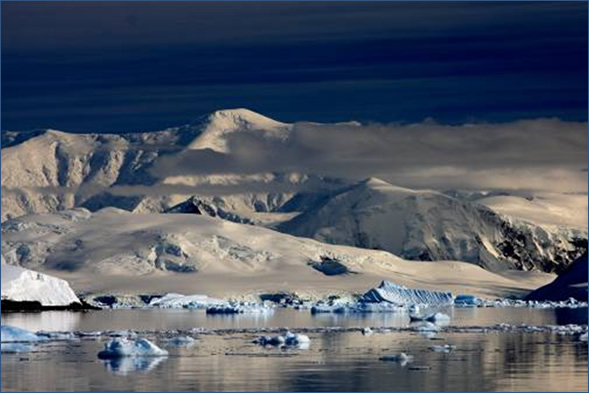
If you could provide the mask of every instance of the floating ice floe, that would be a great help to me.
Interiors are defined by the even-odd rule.
[[[141,338],[136,340],[120,339],[114,339],[105,344],[104,350],[98,353],[98,357],[101,359],[108,359],[130,357],[156,357],[167,356],[168,352],[165,350],[160,348],[150,341],[144,338]]]
[[[166,341],[166,345],[176,347],[187,347],[187,348],[195,345],[196,341],[197,340],[192,337],[188,336],[177,336],[179,337],[174,337]]]
[[[133,338],[137,337],[137,333],[131,330],[112,330],[110,331],[106,331],[102,333],[102,335],[110,337],[132,338]]]
[[[75,340],[79,337],[78,336],[72,332],[50,332],[40,331],[35,334],[40,337],[48,339],[46,340],[57,341],[64,341]]]
[[[102,334],[102,332],[100,331],[78,331],[74,333],[80,338],[90,339],[94,339],[99,338]]]
[[[203,309],[205,309],[210,306],[223,304],[223,300],[208,297],[207,295],[185,295],[174,293],[169,293],[162,297],[152,299],[149,304],[150,307],[167,308]]]
[[[406,355],[408,354],[402,352],[401,354],[384,355],[379,358],[379,360],[384,361],[394,362],[398,363],[402,366],[404,366],[409,363],[414,361],[414,357],[411,355]]]
[[[252,303],[227,303],[219,305],[210,306],[206,308],[206,313],[209,314],[267,314],[273,312],[274,308],[268,305],[264,304]]]
[[[24,353],[33,352],[36,348],[34,344],[28,343],[3,343],[1,344],[0,345],[0,352],[3,353]]]
[[[259,345],[266,346],[289,347],[296,347],[304,349],[308,348],[310,343],[310,338],[303,334],[296,334],[289,331],[276,336],[262,336],[253,341]]]
[[[579,338],[580,341],[587,342],[588,340],[588,334],[587,332],[585,333],[580,335]]]
[[[410,329],[417,332],[428,333],[432,332],[435,333],[440,331],[441,329],[439,326],[433,323],[426,321],[422,322],[420,322],[411,324]]]
[[[1,325],[1,337],[0,341],[3,343],[15,343],[32,342],[47,341],[48,338],[40,336],[30,331],[12,326],[6,325]]]
[[[411,314],[410,315],[410,319],[412,322],[415,321],[425,321],[433,323],[442,324],[448,323],[450,321],[450,317],[446,314],[438,312],[435,313],[422,316]]]
[[[447,344],[443,345],[436,345],[429,347],[430,350],[434,352],[445,353],[449,353],[456,349],[456,346],[454,345]]]
[[[373,334],[373,330],[369,327],[365,327],[362,329],[362,333],[364,336],[368,336]]]

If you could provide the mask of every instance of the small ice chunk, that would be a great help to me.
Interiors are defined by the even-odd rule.
[[[263,336],[253,341],[256,343],[263,346],[293,347],[306,348],[310,345],[310,339],[308,336],[301,334],[296,334],[288,331],[280,335],[274,336]]]
[[[298,346],[308,344],[310,343],[310,340],[308,336],[301,334],[294,334],[288,331],[285,335],[285,345],[290,346]]]
[[[475,307],[482,303],[480,299],[478,297],[471,295],[466,295],[462,294],[455,297],[454,303],[456,306],[463,307]]]
[[[446,323],[450,321],[450,317],[446,314],[438,312],[434,313],[423,316],[412,314],[410,314],[410,321],[425,321],[435,323]]]
[[[450,317],[446,314],[439,312],[426,316],[425,320],[429,322],[437,323],[444,322],[448,322],[450,321]]]
[[[75,334],[71,332],[52,332],[40,331],[36,333],[38,337],[43,337],[49,340],[56,341],[63,341],[76,340],[77,338]]]
[[[86,338],[90,339],[94,338],[95,339],[99,338],[103,333],[100,331],[77,331],[76,333],[78,337],[82,338]]]
[[[105,333],[106,336],[113,337],[118,337],[135,338],[137,335],[137,333],[133,331],[129,330],[115,330],[113,331],[109,331]]]
[[[411,326],[412,330],[419,332],[438,332],[440,331],[440,327],[430,322],[425,322],[421,323],[413,324],[413,326]]]
[[[384,355],[379,358],[379,360],[384,361],[396,362],[403,366],[413,361],[414,357],[411,355],[407,355],[407,354],[403,352],[399,354]]]
[[[585,333],[580,335],[579,338],[580,341],[587,342],[588,340],[588,334],[586,331]]]
[[[2,343],[9,342],[33,342],[44,341],[48,340],[44,337],[41,337],[34,333],[27,330],[7,325],[1,325],[1,336],[0,340]]]
[[[141,338],[136,340],[120,339],[114,339],[105,344],[104,350],[98,353],[98,357],[102,359],[109,359],[127,357],[143,356],[148,357],[167,356],[168,352],[165,350],[160,348],[150,341],[144,338]]]
[[[373,334],[373,330],[369,327],[365,327],[362,329],[362,333],[364,336],[368,336],[372,334]]]
[[[429,349],[434,352],[447,353],[449,353],[456,349],[456,346],[454,345],[447,344],[443,345],[435,345],[430,347]]]

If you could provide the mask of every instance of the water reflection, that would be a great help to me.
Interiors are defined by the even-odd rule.
[[[101,363],[96,357],[106,339],[57,342],[27,355],[2,353],[1,383],[2,391],[224,391],[509,391],[527,390],[587,391],[587,344],[579,342],[576,337],[544,333],[438,333],[430,339],[417,333],[397,333],[363,335],[359,332],[309,333],[311,344],[307,350],[267,349],[251,342],[261,334],[200,335],[196,345],[189,347],[172,347],[169,358],[125,358]],[[222,328],[267,326],[274,327],[288,327],[296,333],[298,327],[321,326],[409,326],[409,318],[404,314],[341,315],[311,316],[309,312],[278,309],[272,316],[207,316],[203,311],[175,310],[136,310],[77,313],[3,314],[1,322],[32,330],[103,330],[110,329],[167,330],[197,327]],[[505,309],[455,309],[448,312],[452,318],[450,324],[457,326],[482,326],[500,323],[545,325],[550,324],[587,323],[587,309],[569,310]],[[406,367],[378,360],[381,356],[402,352],[414,357],[413,363]],[[439,353],[429,350],[430,345],[457,345],[452,353]],[[427,371],[415,371],[420,366],[428,367]]]
[[[149,358],[129,358],[100,363],[95,356],[102,346],[100,342],[83,340],[75,345],[64,342],[45,351],[30,354],[31,361],[20,361],[18,355],[2,355],[2,390],[129,391],[429,391],[547,391],[587,391],[587,345],[577,342],[574,337],[541,333],[439,334],[434,341],[409,333],[372,334],[366,337],[359,332],[310,334],[311,344],[308,350],[268,349],[252,343],[253,334],[204,335],[192,349],[178,348],[167,359]],[[414,356],[414,361],[406,367],[378,360],[384,355],[402,352]],[[457,345],[450,354],[432,352],[428,347],[445,344]],[[421,366],[429,367],[426,371],[414,371]]]
[[[556,324],[562,325],[567,324],[588,324],[588,308],[579,308],[577,309],[563,308],[561,309],[556,309],[555,312],[556,320]]]
[[[82,313],[78,312],[10,313],[2,314],[2,324],[8,324],[30,330],[62,331],[81,330],[87,331],[104,330],[122,330],[126,329],[141,330],[186,330],[196,327],[217,328],[288,327],[292,329],[315,326],[320,327],[336,326],[407,327],[410,321],[407,313],[334,314],[319,314],[313,315],[307,310],[298,310],[278,309],[270,314],[208,315],[202,310],[156,310],[106,310]],[[587,325],[587,308],[571,309],[492,308],[451,308],[438,310],[451,316],[450,326],[486,326],[500,323],[541,325],[574,323]]]
[[[102,361],[108,371],[114,374],[122,376],[126,376],[132,373],[141,373],[145,374],[153,370],[167,359],[167,357],[124,357],[122,358],[110,359]]]
[[[3,313],[1,316],[2,320],[2,324],[7,324],[25,329],[31,331],[38,331],[42,330],[49,331],[73,331],[78,329],[79,324],[81,317],[86,313],[80,312],[56,311],[46,311],[44,312],[16,313]]]

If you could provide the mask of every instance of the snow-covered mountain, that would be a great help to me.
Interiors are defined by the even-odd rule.
[[[216,111],[188,125],[155,132],[124,134],[74,134],[52,130],[37,131],[29,133],[3,132],[2,165],[2,220],[31,213],[52,212],[77,207],[84,207],[94,210],[109,206],[113,206],[131,211],[161,211],[172,207],[186,200],[191,193],[159,192],[152,196],[150,192],[116,193],[109,191],[110,186],[147,186],[155,189],[157,185],[180,186],[186,185],[197,188],[199,184],[237,184],[243,177],[230,175],[213,177],[193,176],[179,176],[164,178],[155,178],[149,170],[157,158],[195,149],[211,149],[221,152],[227,152],[226,139],[231,132],[255,132],[269,138],[285,139],[291,127],[245,109]],[[251,205],[258,209],[273,209],[293,194],[270,193],[262,192],[226,198],[229,204],[240,204]],[[306,179],[293,176],[284,176],[268,173],[255,176],[261,182],[300,182]]]
[[[28,133],[6,132],[2,133],[2,220],[38,213],[52,213],[80,207],[93,211],[112,207],[136,213],[187,213],[209,216],[230,221],[274,228],[286,233],[313,238],[330,243],[390,251],[408,259],[438,260],[443,259],[468,261],[495,271],[511,268],[527,270],[559,271],[587,249],[586,198],[583,211],[583,196],[544,196],[533,201],[514,195],[479,193],[449,195],[433,191],[418,191],[394,186],[381,180],[372,179],[356,184],[357,180],[329,178],[303,173],[277,173],[271,168],[255,174],[180,174],[157,177],[151,170],[160,160],[198,151],[226,154],[232,149],[227,139],[234,133],[251,133],[276,142],[288,144],[294,125],[276,121],[246,109],[216,111],[190,124],[161,131],[123,134],[74,134],[52,130],[36,131]],[[214,193],[215,187],[232,187],[238,191]],[[240,187],[253,182],[262,185],[258,191]],[[577,218],[582,212],[585,220]]]
[[[394,186],[379,179],[372,178],[336,193],[320,204],[278,227],[281,231],[299,236],[309,237],[328,243],[350,245],[363,248],[387,250],[406,259],[427,260],[459,260],[473,262],[495,272],[509,268],[521,270],[532,270],[553,271],[562,269],[584,252],[587,246],[587,232],[580,229],[542,226],[501,215],[486,207],[437,192],[425,190],[418,191]]]
[[[3,262],[1,265],[1,296],[2,300],[9,300],[17,302],[38,302],[43,306],[68,306],[81,303],[67,282],[61,279],[20,267],[9,265]]]
[[[255,132],[262,135],[266,138],[272,139],[285,140],[288,136],[292,128],[292,124],[282,123],[247,109],[240,108],[240,109],[216,111],[210,115],[204,117],[196,122],[197,127],[200,126],[201,131],[198,136],[186,146],[190,149],[210,149],[219,152],[228,152],[229,148],[227,145],[227,135],[236,132]]]
[[[514,279],[489,272],[472,264],[460,262],[444,262],[434,263],[406,261],[387,252],[326,244],[277,232],[263,227],[234,223],[221,219],[191,214],[142,214],[107,208],[95,213],[79,209],[50,214],[28,215],[2,223],[2,254],[8,263],[50,273],[66,280],[80,293],[201,293],[217,297],[290,291],[302,293],[329,293],[363,291],[384,279],[403,285],[428,289],[444,288],[458,293],[463,292],[490,296],[523,293],[549,282],[555,276],[534,272]],[[316,264],[327,259],[336,262],[355,274],[328,274],[316,268]],[[512,288],[516,292],[506,293],[505,288]]]

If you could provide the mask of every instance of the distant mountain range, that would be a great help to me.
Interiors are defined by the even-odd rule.
[[[449,260],[471,262],[495,273],[509,269],[560,272],[587,250],[587,195],[551,194],[528,195],[500,192],[451,190],[446,192],[402,188],[376,178],[362,180],[327,177],[297,172],[277,172],[271,167],[254,174],[186,174],[161,177],[154,174],[153,168],[164,159],[198,151],[230,157],[231,146],[227,141],[232,133],[251,134],[288,145],[293,125],[279,122],[245,109],[216,111],[188,125],[152,132],[121,134],[75,134],[53,130],[2,133],[2,206],[3,256],[14,252],[21,256],[7,258],[16,263],[28,263],[25,255],[14,248],[39,243],[25,229],[21,239],[14,229],[24,224],[17,218],[30,214],[53,213],[75,208],[85,208],[92,212],[107,208],[123,209],[134,213],[203,215],[244,225],[254,225],[327,243],[387,251],[405,259],[430,261]],[[160,262],[156,256],[154,265],[198,270],[198,263]],[[49,254],[57,251],[50,247],[33,258],[43,258],[42,264],[57,260]],[[108,266],[114,269],[127,269],[115,264],[140,263],[122,259]],[[69,269],[66,262],[51,267]],[[9,244],[3,239],[10,232]],[[74,225],[66,231],[79,230]]]

